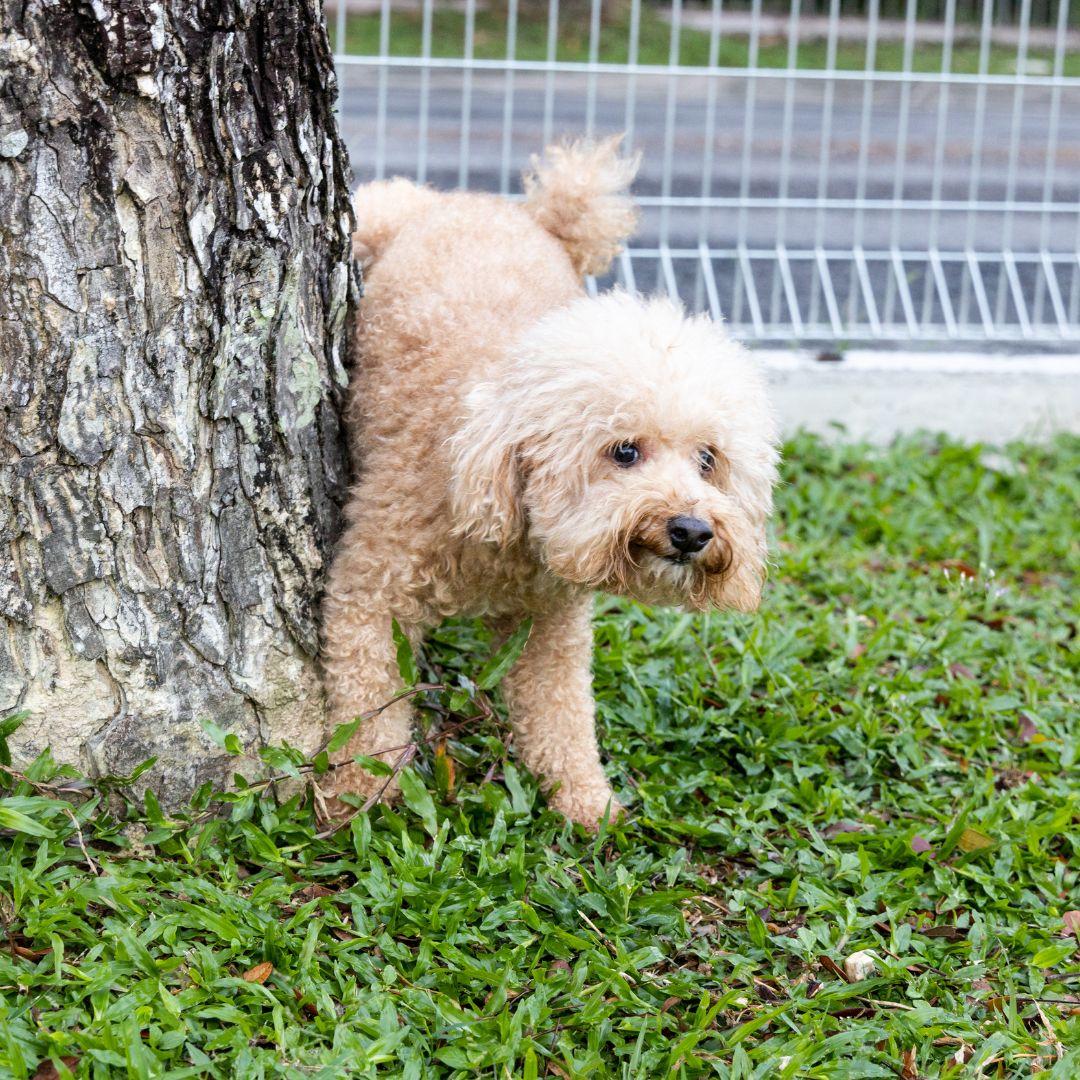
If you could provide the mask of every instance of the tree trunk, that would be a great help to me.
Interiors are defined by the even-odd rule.
[[[98,774],[121,774],[152,754],[159,760],[146,779],[172,804],[204,780],[228,775],[234,765],[201,731],[204,718],[236,734],[247,748],[282,739],[309,749],[323,736],[323,707],[316,663],[318,594],[347,477],[337,403],[344,386],[347,317],[358,291],[351,260],[347,162],[332,113],[336,90],[319,0],[0,0],[0,717],[16,709],[30,712],[12,747],[23,761],[50,745],[56,757]]]

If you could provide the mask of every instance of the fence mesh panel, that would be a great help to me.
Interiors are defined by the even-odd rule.
[[[562,135],[623,133],[644,160],[635,191],[644,212],[641,230],[609,280],[644,291],[664,290],[729,321],[737,335],[751,342],[1010,343],[1067,349],[1080,340],[1080,0],[859,0],[794,0],[782,11],[773,3],[650,4],[637,0],[443,0],[341,0],[327,11],[341,83],[341,121],[358,181],[401,174],[444,188],[461,187],[520,195],[520,172],[537,149]]]

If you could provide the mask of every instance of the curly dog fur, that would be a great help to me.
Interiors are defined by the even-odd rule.
[[[350,392],[347,420],[359,473],[346,510],[347,526],[329,576],[324,612],[324,663],[332,724],[343,723],[384,703],[401,689],[390,627],[394,618],[414,641],[448,615],[486,616],[501,633],[531,615],[534,628],[522,655],[503,683],[519,754],[567,817],[592,827],[617,805],[601,764],[595,736],[590,667],[592,593],[600,589],[656,603],[752,610],[758,603],[766,561],[765,529],[776,472],[776,433],[761,380],[747,354],[709,319],[688,317],[668,299],[643,299],[621,292],[585,297],[581,276],[604,271],[636,223],[626,191],[636,168],[611,142],[556,147],[527,177],[523,205],[482,194],[441,194],[399,179],[358,190],[355,253],[366,265],[366,292],[356,330],[361,366]],[[409,706],[402,700],[362,725],[341,760],[360,754],[396,759],[412,737]],[[385,782],[351,763],[331,773],[334,791],[374,792]]]

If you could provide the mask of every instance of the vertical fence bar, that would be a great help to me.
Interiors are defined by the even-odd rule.
[[[785,247],[778,245],[776,263],[779,267],[780,274],[790,314],[790,323],[797,338],[801,338],[804,333],[804,326],[796,289],[790,267],[790,261]]]
[[[937,247],[932,245],[927,250],[929,269],[923,281],[930,282],[932,269],[932,283],[937,286],[944,321],[949,338],[956,338],[958,331],[942,261]],[[930,286],[926,285],[924,289],[924,301],[922,323],[925,329],[931,325],[927,313],[927,295],[933,296]]]
[[[922,312],[922,322],[924,326],[929,325],[933,311],[933,285],[935,281],[941,290],[941,305],[951,337],[957,332],[953,320],[951,300],[947,290],[948,285],[939,258],[939,237],[940,215],[938,205],[942,194],[945,166],[945,148],[947,143],[950,96],[950,86],[944,79],[939,85],[939,91],[934,154],[932,170],[931,198],[933,205],[930,217],[927,245],[935,270],[933,278],[928,273],[924,279],[924,290]],[[946,77],[951,72],[953,39],[955,24],[956,0],[946,0],[946,18],[941,60],[941,74]]]
[[[624,121],[625,143],[627,151],[632,151],[634,147],[637,81],[636,70],[639,54],[640,26],[641,0],[632,0],[630,12],[630,22],[628,32],[628,69]]]
[[[904,193],[911,92],[911,82],[907,78],[901,83],[896,148],[896,167],[892,194],[894,205],[891,215],[889,245],[891,250],[898,250],[900,242],[900,208]],[[902,74],[910,75],[912,68],[918,0],[907,0],[906,6],[902,63]],[[883,319],[886,326],[893,322],[896,294],[896,285],[891,274],[886,274],[885,298]]]
[[[599,61],[599,50],[601,23],[601,14],[602,0],[591,0],[590,22],[588,56],[590,64],[594,67],[589,73],[587,81],[586,119],[585,127],[587,136],[591,137],[594,134],[598,77],[595,68]]]
[[[978,200],[981,178],[981,162],[985,124],[987,85],[983,80],[989,70],[989,66],[994,0],[983,0],[979,47],[978,73],[980,77],[976,90],[974,121],[974,130],[968,191],[968,203],[973,204]],[[965,244],[971,276],[971,287],[984,293],[981,273],[976,282],[977,262],[974,251],[978,215],[972,209],[967,212]],[[970,296],[968,277],[963,277],[961,284],[960,304],[958,318],[961,324],[967,324]],[[986,311],[980,307],[980,315],[985,323]],[[992,325],[987,334],[992,334]]]
[[[659,248],[663,251],[670,245],[670,201],[672,194],[674,159],[674,144],[676,131],[677,111],[678,78],[670,73],[667,78],[667,92],[665,116],[664,143],[661,186],[661,197],[663,201],[661,207],[659,238]],[[673,0],[671,11],[671,25],[669,43],[669,66],[675,67],[679,65],[680,51],[682,0]]]
[[[827,259],[823,248],[819,246],[815,252],[815,260],[831,329],[835,337],[839,338],[843,332],[843,326]]]
[[[516,52],[517,16],[518,7],[517,0],[508,0],[507,32],[506,37],[506,57],[509,62],[506,68],[504,86],[504,101],[502,131],[502,148],[500,170],[500,193],[504,195],[509,194],[512,141],[512,129],[514,105],[514,67],[513,62]]]
[[[741,267],[744,272],[742,276],[736,275],[733,293],[732,316],[734,322],[740,322],[744,276],[747,289],[754,289],[750,260],[746,256],[748,229],[747,204],[752,153],[753,125],[757,79],[747,78],[743,128],[743,149],[740,174],[739,193],[740,204],[737,219],[737,245]],[[758,61],[762,0],[752,0],[751,26],[748,47],[747,70],[757,69]],[[751,301],[756,326],[761,322],[755,294]]]
[[[992,337],[994,333],[994,325],[990,310],[978,261],[973,250],[969,247],[966,253],[966,257],[969,274],[985,336]],[[966,311],[962,311],[962,315],[966,315]]]
[[[661,245],[659,259],[664,290],[671,299],[677,302],[679,298],[677,280],[669,248]]]
[[[376,141],[375,156],[375,174],[377,179],[384,179],[386,169],[386,145],[388,65],[384,63],[379,66],[377,92]],[[389,0],[381,0],[380,11],[379,44],[379,57],[385,61],[389,55],[391,9]]]
[[[913,304],[900,249],[893,249],[890,255],[893,271],[909,336],[913,338],[918,335],[918,324],[915,317]]]
[[[832,127],[835,91],[835,79],[827,78],[824,85],[817,185],[814,233],[814,247],[816,264],[819,268],[823,265],[827,268],[824,252],[826,217],[825,205],[828,197],[829,171],[831,160]],[[829,12],[827,33],[825,70],[830,73],[835,72],[839,23],[840,0],[829,0]],[[825,282],[812,275],[808,314],[808,322],[815,326],[818,322],[819,294]]]
[[[1059,333],[1064,337],[1068,332],[1068,324],[1055,269],[1049,251],[1044,249],[1040,254],[1040,261],[1046,281],[1046,288],[1049,294],[1052,309]]]
[[[337,6],[335,14],[335,52],[344,55],[347,51],[347,14],[348,0],[337,0]]]
[[[759,338],[764,337],[764,326],[753,277],[753,270],[745,244],[738,251],[738,268],[740,272],[736,277],[736,283],[744,280],[748,303],[755,335]],[[733,316],[733,322],[739,323],[738,316]]]
[[[1010,128],[1010,143],[1005,195],[1005,203],[1012,204],[1015,198],[1023,109],[1029,35],[1031,0],[1021,0],[1021,19],[1016,57],[1017,74],[1013,92],[1013,107]],[[996,308],[996,319],[999,325],[1005,318],[1008,279],[1008,275],[999,273]],[[1007,207],[1004,212],[1002,246],[1004,254],[1010,252],[1012,243],[1013,210]],[[1017,310],[1018,320],[1021,313]]]
[[[1051,290],[1051,299],[1053,304],[1057,284],[1055,278],[1050,277],[1051,267],[1046,257],[1050,246],[1050,215],[1045,207],[1052,201],[1055,184],[1060,122],[1061,87],[1056,83],[1051,89],[1046,155],[1042,191],[1043,208],[1040,218],[1040,235],[1039,248],[1046,279],[1046,287]],[[1065,44],[1068,27],[1069,0],[1059,0],[1059,5],[1052,72],[1057,79],[1064,73]],[[1036,325],[1041,322],[1044,298],[1043,277],[1037,277],[1034,307],[1032,318]],[[1055,305],[1055,316],[1060,318],[1061,313]]]
[[[432,35],[433,0],[423,0],[422,13],[421,54],[423,62],[421,66],[420,79],[419,124],[417,172],[417,181],[422,184],[426,182],[427,176],[428,138],[430,85],[430,68]]]
[[[706,243],[702,241],[699,245],[699,258],[706,291],[709,313],[714,321],[720,321],[722,314],[711,255]]]
[[[881,336],[882,329],[867,262],[863,249],[857,248],[854,254],[855,270],[857,274],[862,293],[863,301],[872,337],[877,338]]]
[[[1073,325],[1080,323],[1080,212],[1078,212],[1078,218],[1074,248],[1077,253],[1072,268],[1072,283],[1070,291],[1070,297],[1068,317],[1069,323]]]
[[[1025,302],[1021,283],[1018,274],[1014,255],[1010,248],[1006,247],[1003,253],[1003,260],[1007,278],[1012,294],[1015,309],[1022,336],[1027,339],[1032,336],[1032,329]]]
[[[778,185],[778,201],[776,227],[776,241],[778,252],[786,252],[786,202],[789,192],[789,183],[795,87],[796,79],[791,73],[785,77],[785,83]],[[790,73],[798,70],[800,0],[790,0],[791,4],[788,28],[787,68]],[[777,323],[782,278],[778,275],[779,258],[772,276],[772,292],[770,300],[770,322]]]
[[[471,122],[472,104],[472,65],[475,49],[475,26],[476,0],[467,0],[466,5],[463,50],[465,64],[462,74],[461,123],[459,153],[458,186],[463,189],[467,188],[469,179]]]
[[[698,230],[698,249],[703,252],[708,248],[710,215],[706,201],[712,193],[716,129],[716,117],[718,78],[710,77],[707,81],[705,118],[700,191],[703,202],[699,217]],[[711,72],[718,66],[721,37],[721,25],[723,0],[712,0],[708,55],[708,68]],[[701,309],[703,300],[702,290],[707,288],[712,277],[712,291],[709,295],[710,310],[715,309],[714,318],[718,318],[719,307],[718,301],[714,304],[716,286],[710,261],[703,255],[698,267],[695,288],[695,307]]]
[[[622,284],[629,292],[636,292],[636,282],[631,255],[629,249],[624,247],[619,256],[619,263],[622,276]]]
[[[551,143],[553,136],[553,120],[555,81],[555,71],[553,66],[549,66],[545,76],[544,108],[543,117],[543,140],[545,147]],[[546,58],[548,65],[554,65],[557,58],[559,14],[559,0],[549,0],[547,25]]]
[[[869,20],[866,46],[865,63],[866,78],[863,87],[855,199],[856,203],[853,228],[853,249],[861,248],[863,243],[865,220],[865,205],[868,176],[868,161],[872,119],[879,13],[879,0],[869,0]],[[856,320],[856,308],[858,285],[854,266],[850,275],[847,302],[847,322],[852,325]]]

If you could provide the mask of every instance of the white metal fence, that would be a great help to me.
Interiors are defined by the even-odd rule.
[[[406,174],[441,187],[463,186],[515,195],[530,155],[561,134],[624,132],[645,159],[635,191],[645,211],[641,231],[617,268],[617,280],[643,291],[665,290],[727,319],[743,339],[756,342],[1003,343],[1074,349],[1080,341],[1080,32],[1069,0],[1048,0],[1034,26],[1032,2],[981,0],[958,16],[956,0],[943,0],[940,21],[925,21],[917,0],[900,0],[902,18],[885,18],[877,0],[865,0],[865,14],[848,14],[846,0],[822,0],[824,13],[800,12],[800,0],[779,16],[751,0],[749,8],[609,0],[342,0],[328,12],[341,84],[341,121],[357,179]]]

